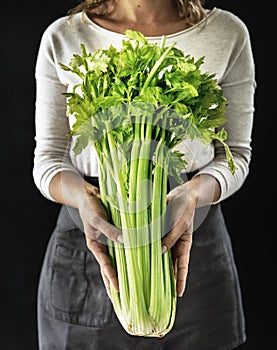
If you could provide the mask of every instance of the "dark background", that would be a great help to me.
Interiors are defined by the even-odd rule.
[[[59,206],[45,199],[38,191],[33,182],[32,171],[34,140],[34,99],[35,95],[34,68],[38,46],[43,32],[52,21],[66,13],[78,1],[70,0],[51,0],[35,3],[16,1],[1,4],[0,22],[1,42],[1,77],[0,90],[1,102],[0,129],[2,142],[0,150],[1,154],[1,202],[1,246],[0,259],[1,277],[0,348],[4,350],[37,350],[36,321],[36,289],[45,248],[51,231],[54,226]],[[253,133],[253,155],[249,175],[242,189],[222,204],[234,246],[234,250],[242,286],[248,333],[248,342],[240,348],[246,350],[273,349],[275,344],[276,289],[274,285],[276,268],[274,264],[275,246],[275,220],[276,182],[274,177],[276,118],[273,108],[274,100],[274,72],[276,65],[273,53],[274,39],[272,28],[274,23],[272,10],[267,6],[263,9],[261,4],[257,7],[252,7],[253,1],[206,1],[209,7],[213,5],[227,9],[238,15],[248,26],[252,42],[254,57],[256,64],[256,78],[258,85],[256,93],[256,109]]]

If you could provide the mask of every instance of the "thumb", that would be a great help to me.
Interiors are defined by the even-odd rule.
[[[115,242],[119,243],[123,243],[123,238],[122,231],[117,227],[108,222],[107,220],[101,217],[98,217],[97,227],[95,228],[101,232],[108,238]]]

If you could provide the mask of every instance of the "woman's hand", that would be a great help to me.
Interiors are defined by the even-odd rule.
[[[110,258],[107,253],[107,245],[106,238],[109,238],[114,241],[122,243],[122,233],[119,229],[108,222],[106,214],[101,202],[99,189],[89,184],[86,184],[86,195],[82,197],[79,206],[79,213],[83,223],[87,246],[91,252],[92,252],[99,264],[102,277],[109,297],[111,298],[110,287],[112,284],[116,291],[119,291],[118,279]]]
[[[105,210],[101,202],[99,189],[87,182],[77,173],[73,171],[63,171],[56,174],[52,179],[50,183],[50,193],[54,200],[62,204],[67,205],[78,209],[81,219],[83,223],[87,246],[94,255],[99,264],[103,280],[108,293],[110,297],[110,285],[112,284],[118,292],[118,280],[110,259],[107,253],[107,244],[106,239],[108,238],[116,242],[122,243],[123,239],[121,230],[114,226],[108,222]]]
[[[197,202],[195,196],[189,193],[189,186],[186,184],[177,187],[168,194],[168,223],[169,221],[168,234],[162,239],[162,248],[164,253],[171,248],[175,275],[177,286],[177,295],[181,297],[183,294],[185,289],[190,253],[192,244],[193,222]]]
[[[93,186],[86,182],[85,187],[85,193],[82,195],[78,205],[79,213],[83,223],[85,233],[90,239],[98,241],[103,233],[107,238],[108,238],[116,242],[121,243],[123,242],[122,234],[121,230],[116,227],[108,222],[106,213],[104,208],[101,202],[99,189]]]
[[[182,296],[184,292],[185,288],[192,242],[193,226],[196,208],[212,204],[220,198],[220,186],[218,182],[213,176],[206,174],[202,174],[194,177],[189,181],[182,185],[177,187],[170,191],[167,198],[168,202],[168,208],[169,226],[167,230],[168,234],[162,239],[163,252],[171,249],[173,259],[175,276],[177,283],[177,295]]]

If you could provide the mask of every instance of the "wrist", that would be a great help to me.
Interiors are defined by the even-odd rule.
[[[53,178],[50,183],[50,195],[58,202],[62,204],[68,205],[75,208],[78,208],[86,202],[84,201],[88,201],[89,195],[100,197],[99,191],[97,187],[93,186],[83,179],[81,175],[77,173],[68,171],[64,171],[56,174]]]
[[[82,179],[82,180],[75,192],[76,206],[79,210],[80,208],[80,206],[87,205],[90,200],[91,197],[95,197],[99,199],[100,199],[100,193],[99,188]]]
[[[189,188],[188,192],[191,197],[196,201],[196,206],[199,207],[212,204],[217,201],[220,197],[221,190],[220,189],[220,185],[216,178],[208,174],[199,174],[194,177],[187,183]]]

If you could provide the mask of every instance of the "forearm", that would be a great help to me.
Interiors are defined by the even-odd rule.
[[[61,171],[54,176],[51,181],[49,187],[49,191],[54,200],[62,204],[70,206],[74,208],[79,208],[80,203],[86,198],[88,194],[92,194],[99,198],[99,193],[98,189],[87,182],[77,173],[69,171]]]
[[[186,207],[185,203],[190,203],[190,208],[194,208],[210,205],[215,202],[220,198],[221,194],[221,188],[219,183],[216,178],[211,175],[207,174],[198,174],[187,182],[177,187],[170,191],[168,195],[168,201],[178,198],[182,198],[180,203],[184,203]]]

